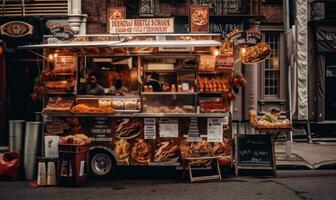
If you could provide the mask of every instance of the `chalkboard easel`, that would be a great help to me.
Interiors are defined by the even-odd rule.
[[[264,170],[272,170],[274,176],[277,176],[276,170],[275,155],[273,135],[264,135],[266,134],[261,135],[257,134],[258,135],[235,135],[235,175],[238,176],[240,168],[241,169]]]

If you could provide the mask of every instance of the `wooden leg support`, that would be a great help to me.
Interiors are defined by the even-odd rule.
[[[217,164],[216,168],[217,174],[213,175],[203,176],[199,176],[197,177],[193,176],[192,169],[193,171],[193,166],[191,165],[191,161],[189,160],[184,161],[187,162],[188,170],[190,181],[191,182],[203,181],[208,180],[220,180],[222,179],[221,174],[220,168],[219,164],[218,159],[214,159],[216,160],[216,166]]]

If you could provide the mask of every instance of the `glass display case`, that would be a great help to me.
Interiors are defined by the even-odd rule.
[[[143,112],[146,113],[196,113],[197,109],[197,103],[196,99],[197,97],[197,93],[191,92],[144,92],[143,94],[142,92]]]
[[[77,96],[76,101],[76,106],[72,107],[71,111],[77,113],[98,113],[102,112],[113,113],[117,112],[121,113],[126,112],[139,112],[141,108],[140,96],[86,96],[82,95],[84,96]]]

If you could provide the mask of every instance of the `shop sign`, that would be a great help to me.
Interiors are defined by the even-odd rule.
[[[335,52],[336,50],[336,28],[333,26],[322,26],[316,28],[316,36],[317,48],[318,52]]]
[[[248,47],[244,47],[240,48],[240,50],[239,55],[242,63],[245,64],[252,64],[261,62],[265,60],[270,56],[271,52],[271,47],[266,43],[259,43],[255,45]]]
[[[190,8],[190,22],[191,32],[194,33],[208,33],[209,31],[209,7],[206,5],[192,5]]]
[[[33,26],[25,22],[21,21],[13,21],[3,24],[1,27],[1,35],[6,35],[10,37],[22,37],[28,35],[33,34]]]
[[[112,33],[119,33],[117,34],[126,33],[173,33],[174,31],[174,19],[172,18],[152,18],[148,19],[117,19],[119,20],[111,19],[109,21],[109,32]]]
[[[59,24],[54,24],[53,26],[52,24],[51,30],[50,28],[52,35],[53,33],[53,37],[59,39],[57,40],[65,41],[72,40],[74,38],[74,34],[75,34],[72,28],[69,26],[68,25],[62,26]]]
[[[244,31],[237,29],[236,29],[228,34],[227,37],[229,41],[233,44],[237,46],[242,45],[254,45],[261,42],[262,40],[262,33],[258,30],[254,28],[252,28],[245,31]]]

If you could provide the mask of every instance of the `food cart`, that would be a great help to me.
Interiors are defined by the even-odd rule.
[[[192,158],[191,166],[210,166],[214,157],[219,166],[232,166],[230,109],[234,94],[232,90],[232,80],[236,78],[236,86],[247,84],[240,74],[233,72],[234,61],[223,58],[216,61],[216,57],[219,53],[232,52],[230,44],[222,45],[220,35],[214,34],[133,34],[115,35],[108,35],[89,35],[77,36],[70,42],[61,41],[51,37],[46,37],[45,44],[21,47],[33,51],[38,48],[44,48],[43,55],[45,59],[43,71],[36,81],[34,92],[35,98],[43,98],[44,102],[43,115],[43,154],[47,157],[57,157],[57,146],[58,142],[81,145],[84,141],[71,135],[85,134],[91,139],[89,166],[91,173],[96,176],[105,176],[114,171],[116,166],[181,166],[183,159]],[[98,95],[83,94],[81,88],[88,83],[89,74],[94,74],[99,85],[104,89],[104,94]],[[159,75],[160,91],[153,91],[153,87],[147,83],[154,72]],[[128,91],[120,93],[109,90],[118,78]]]

